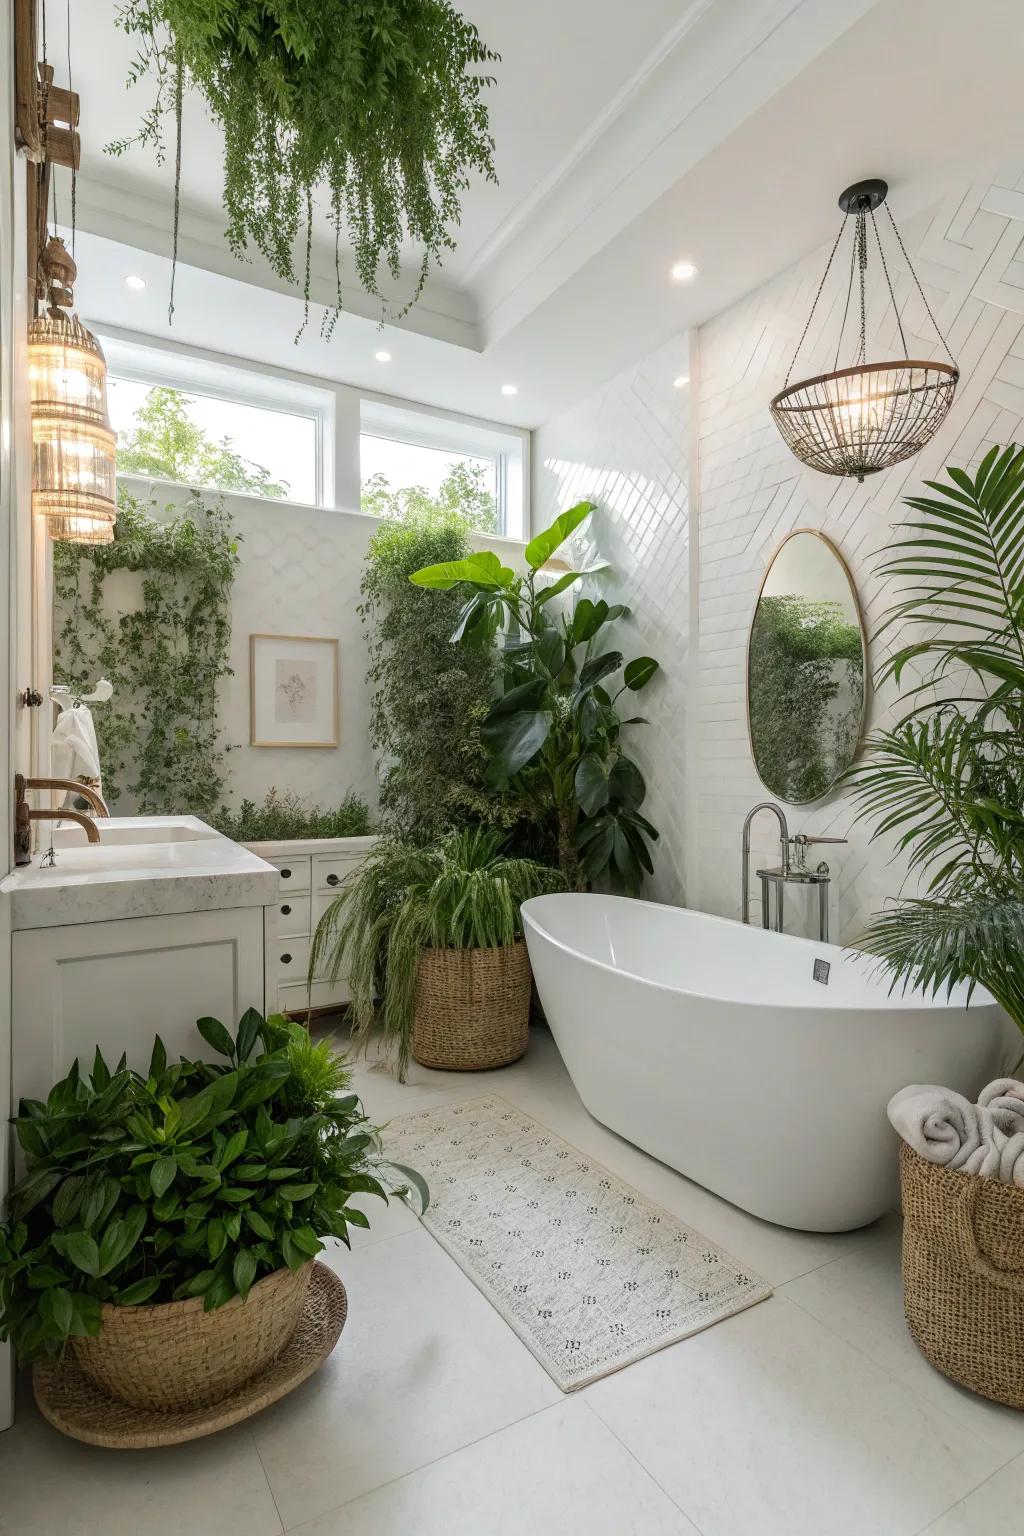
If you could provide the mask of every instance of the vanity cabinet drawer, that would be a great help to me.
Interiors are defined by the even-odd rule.
[[[278,985],[299,984],[305,985],[309,961],[310,941],[308,934],[291,938],[279,935],[276,953],[276,970]]]
[[[359,869],[364,861],[361,856],[318,855],[312,859],[313,890],[317,892],[333,892],[337,894],[353,872]]]
[[[277,867],[279,872],[282,895],[287,891],[308,891],[310,887],[310,856],[294,858],[273,858],[266,861]]]
[[[279,985],[276,995],[278,1011],[304,1017],[310,1008],[335,1008],[350,1002],[351,996],[346,979],[341,977],[335,987],[323,982],[315,982],[308,992],[305,985]]]
[[[298,935],[304,936],[310,934],[310,895],[299,892],[294,894],[290,892],[279,902],[277,910],[277,934],[282,938]]]

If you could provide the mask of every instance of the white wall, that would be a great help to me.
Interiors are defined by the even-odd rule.
[[[885,605],[871,567],[906,494],[950,463],[973,465],[992,443],[1021,440],[1024,410],[1024,162],[953,189],[939,208],[904,230],[909,252],[963,373],[954,407],[936,438],[919,457],[861,485],[803,470],[782,443],[768,413],[768,400],[780,388],[824,266],[827,250],[821,250],[704,326],[690,350],[689,400],[672,383],[683,367],[673,346],[651,355],[536,434],[533,453],[535,518],[540,527],[572,491],[593,489],[603,508],[595,523],[598,548],[617,565],[616,584],[637,608],[629,643],[658,655],[670,676],[643,698],[654,723],[645,748],[652,818],[664,833],[655,893],[706,910],[739,916],[739,833],[746,810],[766,794],[753,768],[745,719],[745,644],[760,580],[774,549],[788,532],[803,526],[821,529],[839,547],[852,571],[871,628]],[[852,823],[851,802],[841,793],[791,813],[791,830],[850,837],[850,847],[826,851],[836,875],[835,926],[841,938],[853,937],[867,913],[899,888],[900,869]],[[912,353],[939,355],[920,301],[899,261],[890,263]],[[800,359],[803,375],[831,366],[839,314],[819,311]],[[869,353],[899,356],[894,321],[874,289]],[[868,716],[872,725],[887,717],[887,700],[874,698]],[[758,846],[771,851],[774,825],[764,817]]]

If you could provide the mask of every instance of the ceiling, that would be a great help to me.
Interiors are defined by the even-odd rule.
[[[836,227],[835,197],[845,183],[873,173],[887,176],[897,217],[907,218],[941,196],[952,179],[1013,154],[1024,138],[1018,102],[1019,0],[904,0],[585,0],[463,0],[462,8],[502,57],[490,101],[500,186],[474,185],[466,196],[457,249],[404,322],[380,328],[378,305],[346,286],[345,313],[330,344],[320,339],[319,310],[297,344],[303,304],[259,259],[240,264],[223,242],[219,135],[196,100],[186,107],[179,262],[173,327],[166,324],[173,169],[142,150],[112,159],[102,145],[132,132],[149,99],[147,83],[123,90],[134,44],[114,27],[118,0],[79,0],[71,12],[73,83],[82,100],[83,165],[77,191],[79,302],[89,320],[523,426],[537,426],[640,355],[708,318],[829,237]],[[325,221],[314,251],[314,297],[328,303],[333,289],[333,247]],[[50,19],[50,55],[62,83],[62,17]],[[691,284],[672,284],[668,269],[682,257],[701,269]],[[145,277],[145,291],[128,292],[126,274]],[[58,211],[67,214],[67,188],[59,184]]]

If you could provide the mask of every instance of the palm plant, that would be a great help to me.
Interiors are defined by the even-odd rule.
[[[378,1020],[377,997],[381,999],[379,1017],[386,1043],[395,1050],[399,1077],[404,1080],[409,1054],[419,959],[424,948],[481,949],[509,946],[522,937],[521,903],[533,896],[562,887],[560,875],[544,865],[502,853],[500,833],[478,828],[457,832],[426,848],[389,840],[379,845],[326,911],[317,928],[311,950],[310,977],[326,975],[333,985],[347,973],[357,1036],[365,1038]]]
[[[900,683],[908,666],[921,674],[909,693],[911,707],[894,726],[871,737],[869,757],[849,773],[861,817],[874,821],[872,837],[892,836],[925,886],[922,896],[903,898],[871,919],[861,947],[879,956],[896,981],[936,990],[964,981],[985,986],[1024,1032],[1024,661],[1024,447],[990,449],[974,475],[949,467],[949,482],[925,481],[929,494],[907,498],[906,505],[921,516],[903,523],[880,571],[886,578],[908,581],[884,617],[880,635],[898,625],[910,634],[882,666],[879,677]]]

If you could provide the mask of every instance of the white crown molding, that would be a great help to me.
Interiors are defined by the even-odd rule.
[[[568,179],[577,167],[641,94],[653,75],[682,42],[697,22],[716,5],[721,6],[724,0],[690,0],[683,13],[644,60],[632,76],[611,98],[561,160],[531,190],[494,230],[463,270],[463,281],[470,288],[511,241],[516,238],[527,224],[537,217],[543,205]]]
[[[485,348],[506,334],[552,294],[838,38],[878,4],[880,0],[710,0],[690,6],[665,41],[595,122],[593,128],[530,200],[527,218],[507,220],[484,262],[474,262],[475,288]],[[680,255],[694,255],[685,250],[685,230],[680,230]]]
[[[76,223],[81,230],[169,259],[171,248],[171,209],[166,200],[80,175],[77,186]],[[377,323],[385,323],[474,351],[481,349],[474,299],[456,288],[429,281],[422,297],[402,320],[382,315],[382,305],[355,284],[343,284],[344,310],[349,313]],[[278,276],[258,252],[244,262],[234,257],[225,238],[223,222],[183,206],[179,218],[178,262],[288,296],[301,308],[302,293]],[[333,307],[335,292],[333,257],[314,247],[311,269],[311,302],[317,306]]]

